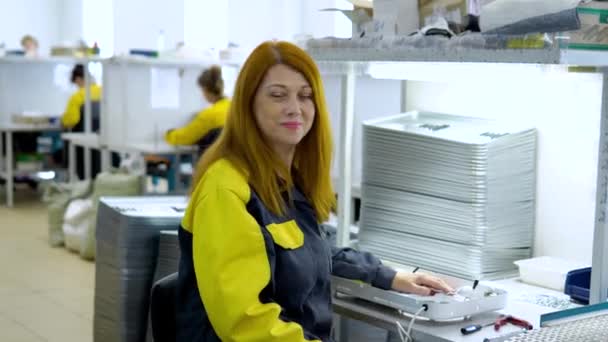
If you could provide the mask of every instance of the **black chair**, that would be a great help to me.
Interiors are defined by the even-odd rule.
[[[91,103],[91,131],[96,133],[99,132],[100,126],[101,105],[100,101],[93,100]],[[85,106],[84,104],[80,106],[80,120],[72,129],[73,132],[85,132]]]
[[[177,272],[176,272],[157,281],[152,287],[150,303],[150,313],[152,329],[152,335],[155,342],[176,342],[176,307],[175,296],[177,284]]]
[[[196,143],[198,146],[199,157],[202,156],[205,151],[215,142],[220,135],[222,131],[222,128],[216,128],[211,130]]]

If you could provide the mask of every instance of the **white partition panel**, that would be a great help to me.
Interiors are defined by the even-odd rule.
[[[68,59],[51,59],[27,60],[23,58],[14,58],[0,58],[0,122],[10,122],[12,115],[27,112],[38,112],[58,116],[63,112],[70,96],[76,89],[70,82],[70,72],[76,62]]]
[[[197,79],[201,72],[210,65],[176,62],[168,63],[161,61],[131,59],[130,58],[108,60],[104,66],[104,81],[105,85],[102,128],[102,140],[104,144],[115,146],[123,146],[135,144],[151,145],[161,143],[167,130],[182,126],[188,122],[202,109],[210,105],[203,98],[200,89],[197,84]],[[229,95],[234,85],[232,79],[227,79],[226,84]]]

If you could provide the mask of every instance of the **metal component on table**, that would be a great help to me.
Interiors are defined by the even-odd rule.
[[[533,329],[533,325],[527,321],[510,315],[504,315],[498,318],[494,325],[494,330],[499,331],[501,327],[510,324],[520,327],[521,327],[527,330],[531,330]]]
[[[608,315],[594,317],[583,319],[554,326],[547,327],[531,331],[527,334],[514,337],[508,340],[510,342],[561,342],[565,341],[588,342],[605,342],[608,335]]]
[[[463,335],[469,335],[479,331],[483,329],[484,327],[493,326],[495,331],[499,331],[502,327],[508,324],[512,324],[516,326],[521,327],[526,330],[533,330],[533,325],[527,321],[510,315],[501,315],[493,322],[485,324],[476,324],[468,325],[460,329]]]
[[[507,292],[482,285],[478,286],[474,296],[466,297],[456,295],[438,294],[429,297],[383,290],[358,281],[336,277],[332,277],[333,292],[348,295],[412,314],[416,313],[420,308],[426,305],[428,309],[418,315],[434,321],[445,321],[458,318],[462,318],[482,313],[500,310],[506,306]]]
[[[516,336],[504,341],[515,342],[560,342],[564,341],[589,342],[606,342],[608,334],[608,303],[593,305],[541,315],[541,329],[533,330],[526,334]]]
[[[527,330],[524,330],[520,331],[512,332],[502,336],[493,338],[486,338],[482,341],[484,342],[504,342],[509,341],[513,338],[517,336],[525,335],[527,332]]]
[[[472,334],[481,330],[485,327],[492,326],[496,323],[495,322],[491,322],[491,323],[484,324],[468,325],[464,327],[460,330],[463,335],[468,335]]]

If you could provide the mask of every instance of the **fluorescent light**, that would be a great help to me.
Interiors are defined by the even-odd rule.
[[[567,72],[567,67],[558,65],[523,64],[495,63],[460,63],[438,62],[370,62],[367,69],[367,74],[373,78],[380,79],[406,80],[417,81],[444,82],[473,82],[478,83],[486,81],[492,82],[513,80],[514,81],[520,81],[534,77]]]

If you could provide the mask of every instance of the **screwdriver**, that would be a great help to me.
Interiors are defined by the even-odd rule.
[[[485,327],[492,326],[494,325],[494,322],[493,322],[482,325],[478,325],[480,324],[474,325],[469,325],[464,327],[460,330],[463,335],[467,335],[472,334],[478,331],[479,331]]]

